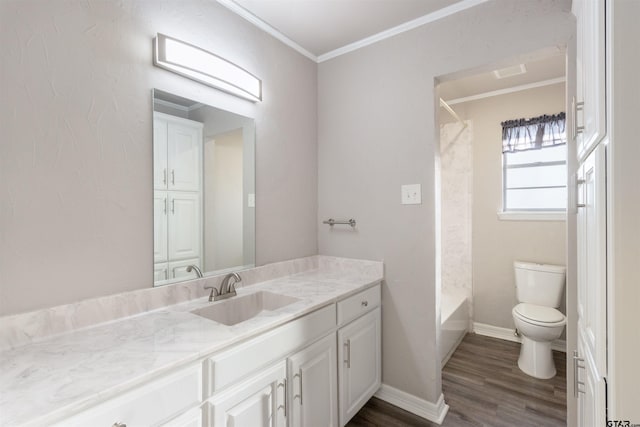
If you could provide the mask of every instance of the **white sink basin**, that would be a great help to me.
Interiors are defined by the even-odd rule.
[[[254,293],[242,296],[233,297],[227,300],[218,302],[212,305],[192,311],[195,314],[228,326],[234,325],[253,318],[266,311],[273,311],[299,301],[298,298],[283,295],[264,291],[259,291]]]

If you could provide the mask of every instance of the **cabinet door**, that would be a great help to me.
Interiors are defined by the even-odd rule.
[[[233,387],[229,390],[215,395],[209,401],[209,413],[207,425],[211,427],[284,427],[286,423],[286,362],[282,361],[274,366]]]
[[[290,406],[289,413],[289,427],[313,427],[330,426],[334,427],[338,426],[337,401],[337,365],[336,337],[334,332],[318,342],[308,347],[289,358],[288,363],[289,397]]]
[[[168,149],[168,122],[154,113],[153,144],[153,177],[154,189],[163,190],[167,190],[168,178],[168,165],[167,161]]]
[[[168,227],[168,193],[163,191],[154,191],[154,263],[166,262],[168,259],[168,243],[167,239]]]
[[[168,127],[168,187],[170,190],[191,191],[199,191],[201,186],[202,138],[202,129],[196,125],[192,126],[188,124],[169,122]]]
[[[578,251],[577,264],[577,315],[578,354],[574,360],[576,377],[575,391],[578,398],[579,417],[585,418],[585,425],[605,425],[605,394],[606,358],[606,219],[605,145],[599,144],[580,167],[578,193],[577,234]]]
[[[379,388],[381,383],[381,331],[380,308],[374,310],[342,328],[338,332],[338,351],[340,403],[340,425],[344,425],[354,416]]]
[[[604,136],[606,131],[605,67],[605,0],[574,0],[573,6],[577,21],[577,46],[576,58],[577,98],[574,102],[574,121],[578,158],[583,159]]]
[[[200,194],[196,193],[178,192],[170,192],[168,206],[168,255],[170,261],[185,259],[199,258],[201,253],[201,238],[202,234],[201,217]]]

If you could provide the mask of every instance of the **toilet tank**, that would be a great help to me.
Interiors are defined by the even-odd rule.
[[[565,281],[565,267],[557,265],[529,263],[516,261],[514,265],[516,288],[518,301],[522,303],[527,303],[556,308],[560,305],[564,289]]]

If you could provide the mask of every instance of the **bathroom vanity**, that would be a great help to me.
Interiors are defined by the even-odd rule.
[[[3,382],[0,398],[0,425],[121,426],[167,425],[172,426],[343,426],[379,388],[381,381],[381,338],[380,289],[381,275],[364,274],[356,269],[321,268],[269,280],[239,289],[236,298],[210,303],[206,297],[86,329],[76,331],[0,353],[3,367],[0,378]],[[224,314],[224,304],[229,304],[234,315]]]

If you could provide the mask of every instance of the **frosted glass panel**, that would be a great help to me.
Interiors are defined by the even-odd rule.
[[[512,190],[507,190],[506,195],[505,208],[508,210],[530,210],[553,209],[566,209],[566,187],[564,188],[542,189]]]
[[[566,173],[566,165],[555,165],[551,166],[546,166],[523,168],[507,169],[507,184],[508,188],[528,187],[559,186],[565,186],[567,178]]]

